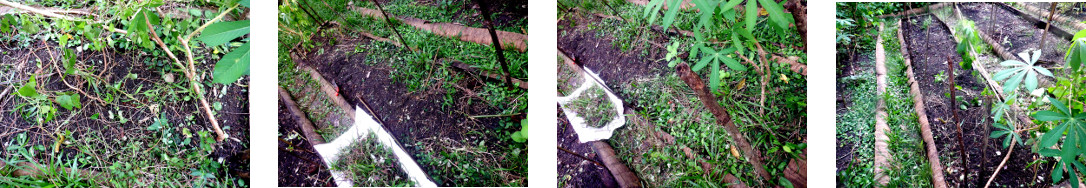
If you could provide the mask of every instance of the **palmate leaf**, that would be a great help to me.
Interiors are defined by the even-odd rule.
[[[242,21],[220,22],[209,25],[201,34],[197,39],[203,42],[209,46],[217,46],[231,41],[236,38],[244,35],[250,33],[250,20],[243,20]]]
[[[1065,122],[1058,125],[1044,134],[1041,139],[1039,143],[1039,147],[1045,148],[1050,147],[1056,144],[1063,135],[1064,131],[1069,127],[1069,123]]]
[[[1030,92],[1036,89],[1038,80],[1037,74],[1039,74],[1052,77],[1052,72],[1043,67],[1039,66],[1034,66],[1041,55],[1041,51],[1038,50],[1033,52],[1032,56],[1026,52],[1019,53],[1018,56],[1029,63],[1013,60],[1007,60],[1000,63],[1003,66],[1008,68],[995,74],[994,77],[995,80],[1002,80],[1007,79],[1004,88],[1004,92],[1011,92],[1018,88],[1019,84],[1025,82],[1024,87]]]
[[[713,0],[695,0],[693,1],[699,13],[699,18],[698,22],[695,26],[696,31],[703,29],[709,29],[709,27],[713,22],[712,16],[714,15],[716,9],[720,2]]]
[[[246,43],[235,49],[226,55],[216,63],[213,73],[213,82],[217,83],[226,84],[232,83],[241,77],[241,76],[249,74],[250,60],[250,50],[249,43]]]

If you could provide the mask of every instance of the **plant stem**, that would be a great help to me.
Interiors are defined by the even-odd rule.
[[[506,77],[506,85],[509,90],[513,90],[512,79],[511,74],[508,67],[508,63],[505,57],[501,47],[501,43],[494,28],[493,22],[490,17],[489,7],[487,3],[484,3],[480,0],[474,0],[478,5],[486,26],[491,37],[492,43],[497,57],[500,65],[504,72]]]
[[[1057,3],[1055,2],[1051,2],[1050,13],[1050,14],[1046,23],[1045,26],[1044,32],[1042,34],[1042,39],[1039,47],[1038,50],[1043,50],[1045,46],[1048,31],[1051,25],[1052,17],[1055,13]]]

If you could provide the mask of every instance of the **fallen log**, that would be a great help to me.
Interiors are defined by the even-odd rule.
[[[918,82],[915,77],[907,49],[907,42],[905,42],[901,28],[901,23],[906,21],[902,18],[898,23],[898,41],[900,41],[900,51],[907,67],[906,74],[909,79],[910,90],[914,103],[914,109],[917,114],[923,140],[927,149],[927,156],[932,173],[932,182],[934,187],[939,188],[946,188],[947,184],[944,176],[944,172],[934,140],[931,127],[924,107],[923,95],[919,88]]]
[[[1056,14],[1050,18],[1058,22],[1067,23],[1075,29],[1080,30],[1086,30],[1086,23],[1083,23],[1082,20],[1079,20],[1072,17],[1067,17],[1061,14]],[[1041,9],[1028,4],[1022,3],[1021,5],[1025,11],[1032,15],[1043,15],[1045,11]]]
[[[877,16],[877,18],[882,19],[893,17],[910,16],[908,15],[920,14],[928,12],[933,9],[937,9],[951,4],[952,3],[947,3],[943,2],[945,3],[938,3],[930,5],[923,7],[915,8],[901,12],[890,14],[886,14]]]
[[[279,95],[280,99],[291,113],[295,120],[299,125],[302,130],[303,134],[312,145],[322,144],[325,143],[324,138],[315,132],[316,128],[301,109],[299,108],[297,104],[292,98],[289,92],[282,87],[278,87]]]
[[[725,109],[717,102],[717,100],[705,85],[701,78],[691,70],[689,66],[685,63],[681,63],[675,68],[682,80],[693,89],[699,99],[710,111],[716,118],[717,123],[725,128],[726,131],[734,141],[736,146],[741,149],[745,158],[753,166],[755,173],[767,181],[772,179],[768,172],[764,168],[760,151],[756,148],[752,147],[743,134],[734,124],[731,117],[727,113]]]
[[[638,188],[642,187],[640,180],[635,174],[618,159],[612,147],[608,143],[601,141],[592,141],[591,143],[596,152],[601,160],[617,181],[620,187],[627,188]]]
[[[458,39],[464,41],[487,45],[492,45],[493,43],[488,30],[483,28],[477,28],[465,26],[453,23],[436,23],[411,17],[399,17],[390,15],[389,17],[395,18],[407,24],[422,30],[425,30],[437,35]],[[501,45],[507,45],[521,52],[527,52],[527,35],[523,34],[504,31],[496,31]],[[366,8],[356,7],[353,10],[367,16],[383,19],[385,18],[380,11]]]
[[[892,157],[888,149],[888,144],[889,138],[886,133],[890,131],[887,121],[888,115],[886,111],[885,99],[883,96],[887,89],[887,75],[885,50],[882,44],[883,42],[881,35],[876,35],[875,67],[877,86],[876,95],[878,99],[875,111],[875,127],[874,134],[875,136],[874,174],[877,184],[881,186],[886,185],[890,179],[883,171],[889,169],[890,165],[889,161]],[[878,29],[880,34],[883,27],[881,22]]]
[[[343,96],[339,94],[339,88],[326,80],[323,77],[319,72],[311,67],[307,66],[300,66],[304,71],[308,71],[312,79],[317,81],[321,87],[321,90],[327,95],[329,99],[343,110],[347,114],[355,114],[354,108],[347,102]]]

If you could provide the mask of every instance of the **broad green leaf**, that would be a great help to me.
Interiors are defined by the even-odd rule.
[[[736,46],[737,50],[741,53],[745,53],[745,48],[742,44],[742,43],[739,39],[739,34],[733,30],[733,31],[730,37],[731,37],[733,45]]]
[[[1067,60],[1068,64],[1072,67],[1073,70],[1079,70],[1082,66],[1082,64],[1086,64],[1086,39],[1077,39],[1069,50],[1070,55],[1064,57],[1070,57]],[[1086,34],[1086,29],[1079,33],[1083,33]]]
[[[1005,69],[997,73],[993,76],[993,79],[1001,81],[1007,79],[1017,71],[1022,70],[1018,68],[1008,68],[1010,69]]]
[[[1049,97],[1046,96],[1053,106],[1059,110],[1063,114],[1070,114],[1070,111],[1067,106],[1063,102],[1058,99]]]
[[[712,17],[714,14],[718,4],[721,3],[714,0],[699,0],[694,2],[700,14],[698,22],[695,28],[695,31],[699,31],[702,29],[708,29],[712,25],[713,21]]]
[[[1036,120],[1041,121],[1056,121],[1065,120],[1069,118],[1064,114],[1052,111],[1038,111],[1040,112],[1036,112],[1033,116]]]
[[[27,83],[18,89],[18,94],[23,97],[34,98],[35,98],[39,96],[39,94],[36,90],[36,80],[34,76],[31,76]]]
[[[1055,145],[1058,140],[1062,137],[1064,131],[1067,129],[1068,125],[1067,123],[1064,123],[1057,126],[1043,135],[1040,142],[1040,147],[1045,148],[1051,147],[1051,146]]]
[[[250,7],[250,0],[241,0],[240,3],[241,5],[246,7]]]
[[[1060,182],[1063,178],[1064,169],[1065,165],[1065,161],[1061,160],[1059,160],[1052,170],[1051,174],[1052,174],[1053,185],[1054,184]]]
[[[241,20],[243,21],[220,22],[209,25],[201,34],[197,39],[202,41],[209,46],[217,46],[229,42],[234,39],[249,33],[250,31],[250,20]]]
[[[1015,76],[1009,79],[1005,85],[1007,87],[1004,87],[1004,92],[1009,92],[1013,91],[1018,88],[1019,85],[1023,80],[1026,75],[1027,74],[1016,74]]]
[[[772,0],[758,0],[761,5],[766,11],[771,22],[775,23],[775,26],[779,29],[783,29],[787,28],[790,23],[789,19],[785,17],[786,15],[783,10],[782,6],[776,2]]]
[[[743,2],[743,0],[731,0],[726,3],[722,5],[721,6],[721,12],[726,12],[733,9],[736,6]]]
[[[1024,82],[1028,92],[1033,92],[1036,88],[1038,84],[1038,79],[1036,73],[1032,71],[1028,71],[1025,73],[1026,75]]]
[[[75,71],[74,64],[75,64],[77,60],[75,56],[75,55],[71,49],[66,48],[62,51],[64,51],[64,56],[65,60],[63,61],[65,69],[65,73],[66,75],[70,75],[74,73]]]
[[[79,95],[75,94],[71,95],[60,95],[55,98],[55,102],[61,106],[62,107],[68,110],[72,110],[74,108],[81,108],[81,105]]]
[[[747,69],[746,67],[741,64],[741,63],[729,57],[723,56],[719,58],[731,69],[739,71],[746,71]]]
[[[1030,64],[1031,66],[1036,64],[1036,63],[1042,55],[1041,51],[1039,50],[1035,50],[1031,59],[1030,60]]]
[[[249,74],[250,60],[250,50],[249,43],[245,43],[244,45],[235,49],[226,55],[216,63],[213,73],[213,82],[217,83],[226,84],[232,83],[241,77],[241,76]]]
[[[994,131],[990,134],[990,138],[998,138],[1004,135],[1008,134],[1008,132],[1004,131]]]
[[[1033,69],[1039,73],[1046,76],[1053,77],[1055,77],[1054,76],[1051,71],[1050,71],[1046,68],[1038,66],[1035,66]]]
[[[757,1],[753,0],[748,0],[746,5],[745,8],[745,14],[744,12],[745,19],[744,21],[746,25],[746,29],[750,31],[754,30],[754,28],[757,22],[758,9],[757,8]]]

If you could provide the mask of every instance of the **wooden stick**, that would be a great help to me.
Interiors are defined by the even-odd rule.
[[[948,80],[947,85],[950,96],[951,105],[947,107],[952,112],[953,124],[955,124],[957,129],[959,145],[958,150],[959,148],[960,158],[961,164],[964,170],[963,177],[965,184],[969,184],[969,177],[970,170],[967,158],[968,158],[965,152],[965,146],[963,137],[962,124],[960,117],[958,115],[958,107],[956,99],[955,85],[956,85],[955,79],[954,66],[956,63],[953,61],[951,56],[947,56],[947,61],[946,62],[948,69]]]
[[[1007,151],[1006,155],[999,165],[996,167],[994,172],[990,177],[986,184],[985,184],[984,188],[988,188],[999,173],[1000,171],[1009,159],[1010,158],[1016,144],[1016,142],[1012,141],[1010,146]]]
[[[600,167],[607,168],[606,166],[600,163],[595,160],[589,158],[582,155],[569,150],[560,146],[557,146],[558,149],[569,154],[573,155],[577,157],[595,164]]]
[[[475,0],[481,13],[483,18],[489,34],[491,38],[492,45],[495,51],[495,54],[503,71],[505,74],[505,84],[511,91],[513,87],[511,75],[510,71],[508,67],[508,63],[502,51],[501,44],[490,17],[489,4],[484,3],[480,0]]]
[[[401,42],[406,44],[407,42],[403,36],[402,38],[402,36],[391,20],[391,19],[388,15],[383,9],[380,3],[375,0],[371,0],[378,8],[379,12],[381,13],[382,17],[384,17],[389,28],[393,30],[393,32],[397,35]],[[409,50],[414,51],[410,46],[406,45],[405,45]]]
[[[282,87],[278,87],[279,95],[280,99],[291,113],[296,121],[300,124],[300,128],[303,130],[303,134],[312,145],[322,144],[325,143],[324,138],[315,132],[316,128],[299,107],[297,103],[293,100],[289,92]]]
[[[678,73],[683,81],[692,88],[697,96],[716,118],[717,123],[723,126],[728,134],[731,136],[735,143],[742,151],[744,156],[752,165],[756,173],[765,180],[773,180],[763,166],[761,153],[758,149],[751,146],[745,137],[734,124],[731,117],[727,114],[725,109],[718,103],[716,99],[705,85],[701,78],[694,73],[686,63],[680,63],[676,68]]]
[[[1045,25],[1044,34],[1042,34],[1042,38],[1041,43],[1039,47],[1039,49],[1044,49],[1046,43],[1047,35],[1048,31],[1052,24],[1052,19],[1056,9],[1056,2],[1051,2],[1050,13],[1048,17],[1048,19]]]
[[[517,84],[520,88],[524,89],[528,89],[528,82],[506,76],[498,75],[500,74],[489,73],[477,69],[461,62],[447,58],[443,58],[442,60],[451,64],[452,66],[462,70],[476,74],[482,75],[492,79],[499,80],[508,80],[512,82]]]

